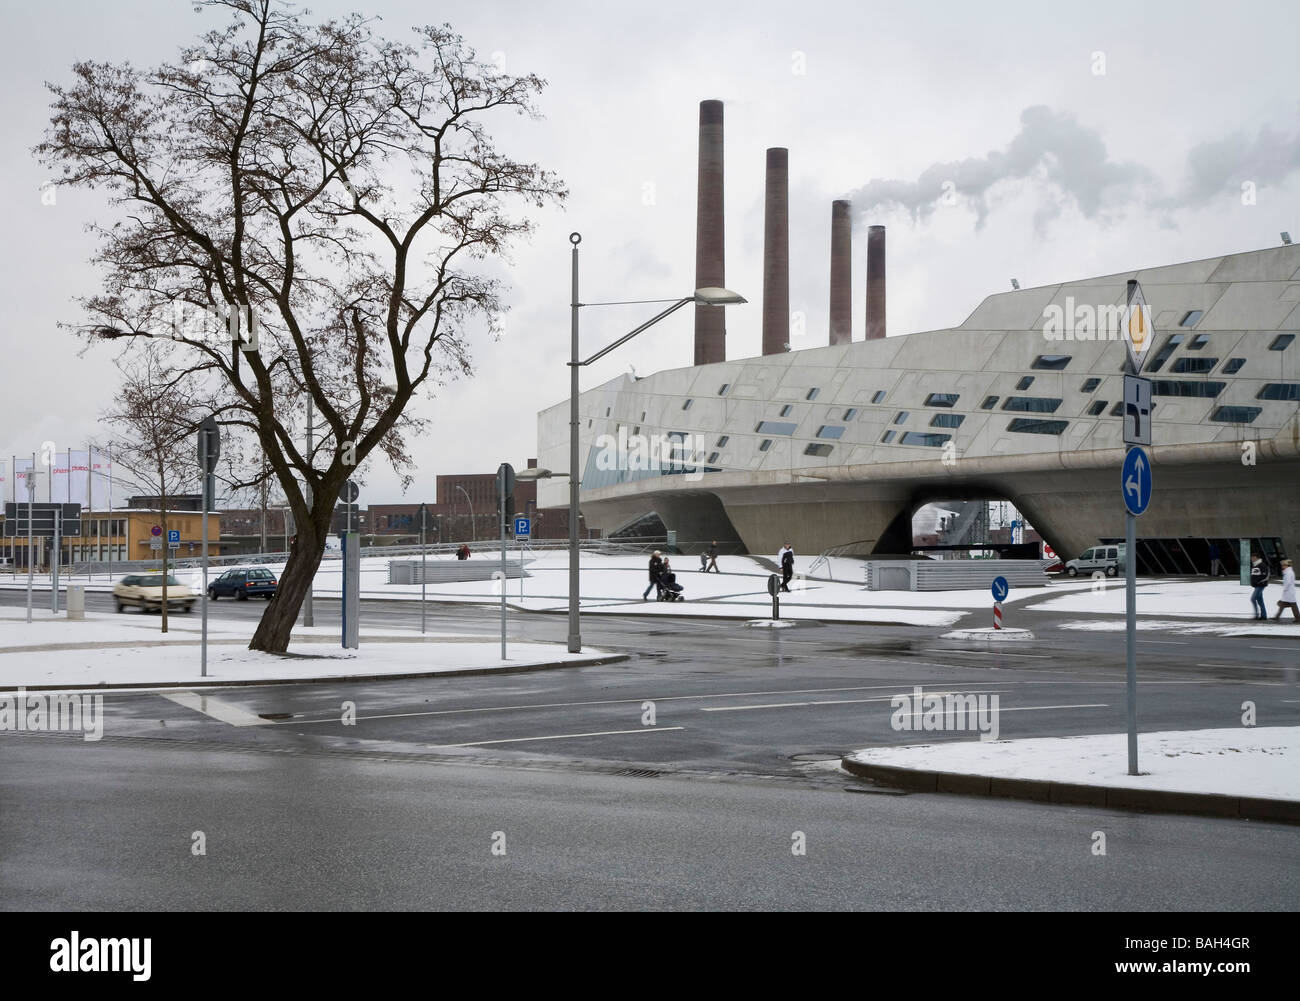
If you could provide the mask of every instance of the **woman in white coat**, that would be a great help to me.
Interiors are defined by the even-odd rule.
[[[1278,605],[1278,610],[1274,618],[1279,619],[1284,609],[1289,607],[1292,612],[1295,621],[1300,622],[1300,609],[1297,605],[1296,584],[1295,573],[1290,559],[1282,560],[1282,593]]]

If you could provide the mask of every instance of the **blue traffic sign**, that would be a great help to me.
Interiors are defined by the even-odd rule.
[[[995,601],[1000,602],[1006,599],[1009,592],[1009,584],[1006,578],[1002,576],[997,576],[992,583],[991,590]]]
[[[526,517],[518,517],[514,519],[515,536],[528,537],[531,533],[531,526],[530,519]]]
[[[1121,476],[1121,492],[1126,509],[1135,516],[1143,514],[1149,505],[1153,486],[1150,462],[1143,448],[1134,446],[1127,453],[1123,464]]]
[[[180,540],[180,530],[168,530],[168,539],[169,543],[178,543]]]

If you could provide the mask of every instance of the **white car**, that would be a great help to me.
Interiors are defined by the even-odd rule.
[[[163,596],[163,575],[159,572],[127,575],[114,585],[113,590],[117,612],[122,612],[129,606],[137,607],[142,611],[161,611]],[[196,597],[192,588],[181,582],[174,576],[169,575],[166,579],[168,609],[179,609],[187,613],[192,610]]]
[[[1110,577],[1115,577],[1124,567],[1125,546],[1121,544],[1096,546],[1085,551],[1077,558],[1066,562],[1065,571],[1068,576],[1074,577],[1082,573],[1090,575],[1099,571]]]

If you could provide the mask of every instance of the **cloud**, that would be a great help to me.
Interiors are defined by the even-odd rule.
[[[1202,143],[1192,148],[1188,155],[1188,179],[1182,192],[1168,203],[1168,207],[1185,207],[1203,203],[1228,191],[1239,192],[1242,183],[1249,180],[1258,186],[1282,181],[1300,169],[1300,131],[1288,137],[1264,125],[1253,140],[1240,133],[1219,140]]]

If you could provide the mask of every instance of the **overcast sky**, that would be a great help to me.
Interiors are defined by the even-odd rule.
[[[536,412],[568,396],[569,231],[583,233],[582,297],[588,301],[682,296],[693,289],[697,102],[714,97],[726,103],[727,284],[753,303],[728,310],[728,356],[759,353],[764,149],[790,148],[791,309],[806,314],[800,348],[826,344],[830,207],[834,198],[854,198],[854,338],[863,337],[866,225],[888,225],[888,326],[891,335],[955,325],[1014,276],[1024,287],[1277,245],[1281,229],[1300,235],[1300,94],[1296,64],[1300,19],[1295,3],[1165,3],[989,4],[621,2],[322,0],[309,6],[318,17],[358,11],[383,17],[378,32],[400,39],[415,25],[444,20],[511,73],[535,72],[548,81],[537,123],[506,116],[493,123],[498,144],[511,155],[556,170],[572,191],[565,208],[537,214],[538,232],[506,264],[511,309],[502,339],[474,344],[476,375],[419,404],[436,431],[412,447],[420,471],[406,499],[431,499],[438,473],[485,472],[536,454]],[[96,289],[86,222],[112,220],[96,194],[58,190],[54,206],[41,203],[44,174],[29,153],[49,118],[45,81],[67,82],[75,59],[98,59],[152,66],[225,18],[176,0],[54,1],[44,5],[5,4],[0,16],[8,44],[2,65],[4,147],[0,173],[7,202],[0,272],[6,285],[0,403],[0,458],[29,453],[45,440],[78,447],[113,400],[116,374],[106,347],[78,357],[82,344],[55,324],[81,319],[70,300]],[[587,388],[634,367],[638,374],[692,364],[692,311],[684,310],[583,374]],[[584,346],[593,351],[647,317],[656,306],[584,310]],[[363,503],[401,501],[395,474],[372,467]],[[1254,184],[1254,204],[1243,204],[1242,184]]]

